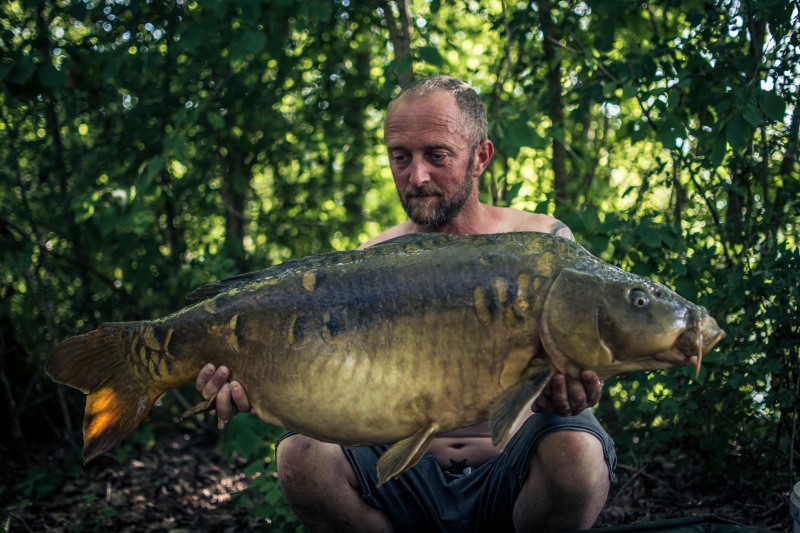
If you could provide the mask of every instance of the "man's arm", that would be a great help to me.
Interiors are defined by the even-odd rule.
[[[579,379],[560,373],[556,374],[552,380],[550,396],[542,393],[532,407],[533,412],[543,412],[564,417],[578,415],[585,409],[597,404],[601,396],[603,383],[594,371],[588,370],[581,370]],[[553,218],[548,233],[575,241],[574,235],[565,223]]]

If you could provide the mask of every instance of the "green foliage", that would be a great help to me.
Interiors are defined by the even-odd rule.
[[[105,506],[98,505],[99,499],[96,495],[88,494],[83,496],[83,502],[80,506],[81,519],[75,529],[75,533],[103,531],[107,531],[111,520],[119,514],[114,508]]]
[[[53,492],[61,483],[64,477],[64,472],[59,468],[53,468],[49,466],[32,465],[30,472],[24,484],[22,492],[26,498],[34,497],[40,498]]]
[[[382,143],[382,114],[402,74],[448,73],[471,82],[487,106],[496,156],[481,181],[481,197],[490,203],[560,216],[590,251],[613,263],[666,284],[708,307],[729,335],[695,378],[691,370],[649,373],[609,381],[602,413],[621,448],[680,453],[716,472],[756,473],[767,486],[796,478],[799,326],[797,322],[798,128],[800,121],[796,84],[800,31],[796,3],[783,0],[743,3],[610,0],[601,2],[409,2],[413,28],[403,32],[407,42],[389,32],[390,14],[365,2],[211,0],[98,3],[72,0],[40,3],[16,0],[0,4],[0,337],[2,384],[16,402],[0,432],[24,450],[24,438],[79,428],[84,405],[80,393],[57,389],[41,372],[47,353],[61,340],[107,322],[160,317],[182,307],[184,295],[203,283],[314,253],[352,248],[402,219]],[[256,513],[292,527],[269,469],[276,431],[236,419],[223,442],[224,453],[247,459],[253,489],[245,496]],[[138,445],[150,446],[156,434],[144,429]],[[133,440],[115,452],[121,461],[133,450]],[[159,408],[174,418],[177,406]],[[36,498],[38,481],[25,488]]]
[[[244,472],[249,481],[249,489],[238,493],[234,497],[237,507],[248,507],[251,516],[259,517],[269,529],[279,531],[294,531],[299,529],[299,523],[287,505],[278,483],[275,458],[275,447],[278,439],[284,431],[261,421],[253,416],[237,416],[227,424],[222,440],[222,453],[229,462],[239,457],[247,463]]]

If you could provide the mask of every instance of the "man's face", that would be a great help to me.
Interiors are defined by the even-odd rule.
[[[401,99],[395,103],[385,123],[385,134],[390,160],[390,165],[402,204],[409,217],[414,223],[424,226],[439,226],[454,219],[473,192],[474,172],[474,152],[470,150],[467,140],[461,135],[461,115],[454,98],[448,93],[440,91],[420,99]]]

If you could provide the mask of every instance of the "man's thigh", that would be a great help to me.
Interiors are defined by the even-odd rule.
[[[501,456],[486,465],[485,478],[473,480],[482,483],[475,492],[479,495],[475,498],[473,513],[474,527],[471,531],[514,530],[513,521],[514,505],[530,472],[530,468],[533,458],[543,441],[549,436],[562,431],[584,432],[593,435],[602,445],[605,465],[595,465],[603,470],[603,474],[611,476],[616,465],[616,458],[613,442],[590,411],[586,410],[581,415],[565,418],[539,413],[529,418],[511,440]],[[480,469],[475,473],[482,473]]]

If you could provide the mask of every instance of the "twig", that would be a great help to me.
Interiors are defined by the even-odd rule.
[[[769,452],[774,453],[781,453],[778,451],[770,448],[759,442],[748,437],[745,433],[743,429],[739,427],[738,430],[737,438],[741,437],[743,439]],[[735,428],[734,422],[729,419],[720,411],[715,413],[727,423]],[[795,450],[793,450],[794,455],[800,457],[800,453]]]
[[[605,76],[612,81],[622,86],[622,82],[607,70],[601,61],[597,60],[598,67]],[[581,47],[581,52],[585,54],[586,49],[582,42],[577,37],[572,30],[569,30],[569,34],[572,39]],[[555,40],[554,43],[574,53],[579,53],[578,51],[569,48],[559,43]]]
[[[506,36],[506,45],[505,49],[506,59],[506,72],[502,82],[501,87],[509,79],[511,71],[511,36],[508,22],[507,18],[505,0],[501,0],[503,23]]]
[[[25,438],[20,424],[19,415],[19,405],[14,401],[11,385],[6,375],[4,365],[0,365],[0,381],[5,389],[6,401],[12,422],[12,438],[21,446],[24,457],[27,461],[27,452]],[[4,342],[4,336],[1,335],[2,331],[0,328],[0,342]]]
[[[65,441],[71,445],[73,444],[71,440],[65,437],[65,435],[60,432],[57,427],[49,416],[48,416],[46,411],[40,403],[39,408],[40,412],[51,427],[54,432],[60,439]]]
[[[761,515],[759,519],[764,519],[774,514],[780,510],[786,505],[786,501],[781,501],[778,505],[772,508],[767,511],[762,515]]]
[[[30,533],[34,533],[30,527],[21,515],[17,515],[13,513],[9,513],[9,516],[22,522],[23,524]]]
[[[640,86],[636,80],[631,63],[628,64],[631,77],[631,82],[636,83],[637,89],[636,94],[636,98],[645,117],[648,123],[655,132],[658,132],[658,129],[652,119],[650,115],[650,111],[645,107],[643,102],[640,96]]]
[[[644,470],[648,467],[650,463],[644,465],[641,469],[635,472],[617,492],[613,499],[610,501],[615,502],[617,499],[624,491],[638,476],[644,472]],[[622,465],[617,465],[620,466]]]
[[[732,267],[731,259],[723,235],[722,227],[720,221],[716,208],[711,201],[706,195],[705,191],[699,183],[694,175],[694,173],[690,172],[690,177],[696,188],[708,207],[713,219],[718,232],[720,235],[720,241],[722,244],[724,255],[728,266]]]
[[[789,465],[789,480],[791,485],[794,481],[794,461],[793,457],[795,452],[794,445],[796,436],[797,420],[796,401],[793,406],[792,415],[792,431],[790,444]],[[800,375],[798,375],[797,385],[795,389],[795,399],[797,396],[797,391],[800,386]]]
[[[177,388],[169,390],[172,394],[186,410],[190,409],[193,407]],[[195,416],[195,420],[202,428],[208,429],[210,426],[207,424],[197,416]]]

